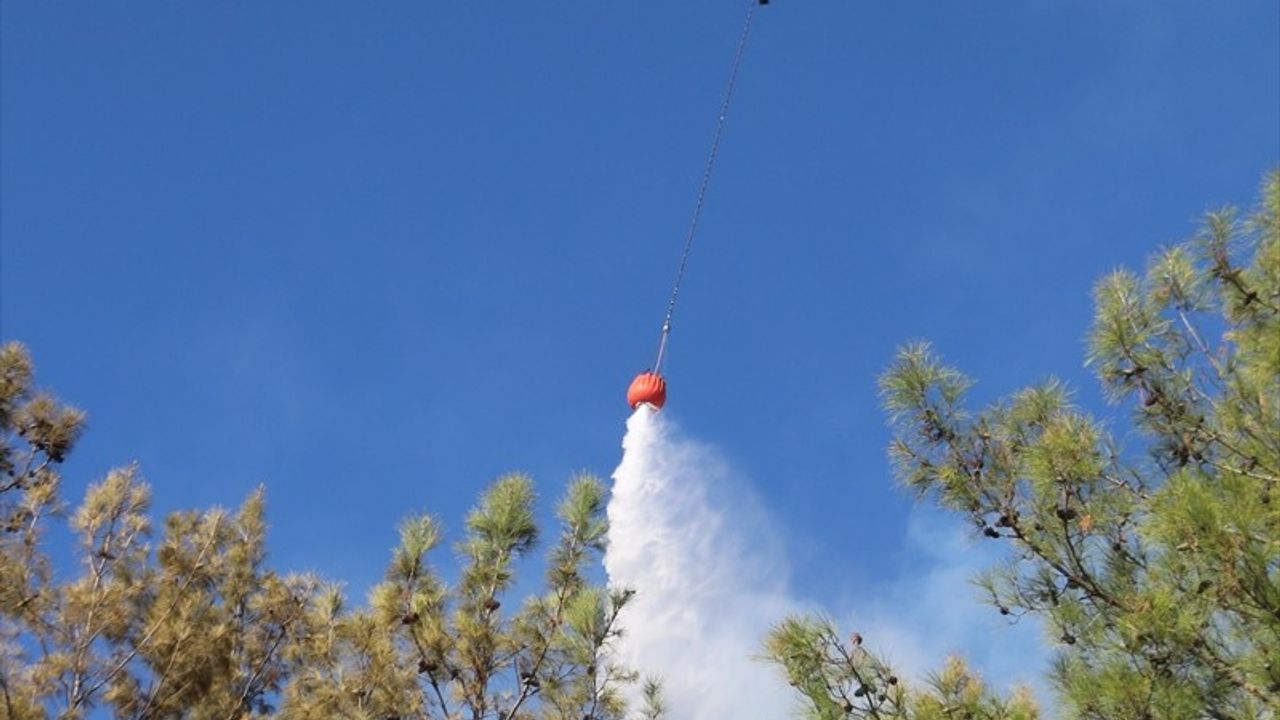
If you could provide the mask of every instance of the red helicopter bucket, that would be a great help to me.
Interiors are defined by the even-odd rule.
[[[645,371],[636,376],[629,388],[627,394],[627,401],[630,407],[634,409],[643,403],[650,405],[656,409],[662,409],[666,399],[666,383],[664,378],[656,372]]]

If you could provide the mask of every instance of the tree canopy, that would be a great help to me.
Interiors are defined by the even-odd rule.
[[[58,470],[83,428],[85,414],[34,388],[31,358],[20,344],[0,347],[0,698],[4,718],[79,718],[100,707],[121,718],[329,718],[612,719],[626,716],[621,687],[637,678],[606,653],[631,590],[595,586],[587,579],[606,539],[605,486],[592,476],[575,477],[558,508],[561,529],[549,552],[544,590],[510,612],[503,606],[515,580],[515,562],[535,549],[540,534],[533,515],[534,487],[529,477],[515,473],[496,480],[465,520],[465,537],[456,546],[462,565],[455,583],[447,583],[429,558],[446,538],[440,521],[427,514],[405,519],[383,580],[371,590],[367,607],[350,607],[339,586],[307,574],[282,575],[266,565],[264,492],[258,489],[238,509],[174,512],[156,529],[149,518],[150,492],[135,466],[113,470],[89,489],[81,505],[67,516]],[[44,550],[50,523],[64,516],[77,537],[78,574],[62,580]],[[644,717],[658,718],[662,702],[655,683],[644,686]]]
[[[1098,719],[1274,718],[1280,705],[1280,400],[1280,172],[1265,177],[1259,207],[1246,217],[1231,208],[1209,213],[1192,240],[1156,253],[1144,275],[1122,269],[1103,278],[1094,288],[1095,315],[1086,357],[1108,399],[1128,414],[1128,420],[1093,416],[1074,402],[1069,387],[1052,378],[976,411],[965,402],[972,381],[923,343],[906,346],[879,381],[895,436],[889,452],[901,482],[916,493],[967,519],[979,535],[1008,544],[1008,559],[975,580],[999,615],[1036,615],[1050,630],[1056,653],[1050,677],[1063,717]],[[952,661],[916,694],[855,638],[845,642],[827,619],[797,616],[780,623],[766,640],[766,656],[783,669],[814,718],[1028,718],[1036,713],[1024,691],[1004,699],[986,690],[973,672]]]

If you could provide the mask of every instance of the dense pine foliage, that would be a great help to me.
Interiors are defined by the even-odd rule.
[[[1088,341],[1087,363],[1128,420],[1102,421],[1074,404],[1067,386],[1051,379],[975,412],[964,402],[971,380],[942,362],[926,343],[905,347],[880,382],[896,437],[889,451],[904,485],[968,519],[980,535],[1009,545],[1008,561],[976,579],[998,613],[1012,618],[1031,613],[1048,625],[1057,651],[1051,678],[1063,717],[1098,719],[1274,718],[1280,705],[1280,459],[1280,172],[1264,180],[1260,206],[1246,218],[1229,209],[1210,213],[1194,239],[1156,254],[1144,275],[1118,270],[1095,287],[1096,316]],[[816,718],[1027,718],[1035,714],[1025,696],[1004,700],[988,693],[963,665],[949,664],[926,691],[914,694],[856,640],[844,643],[826,620],[798,617],[782,622],[767,639],[767,657],[782,667]]]
[[[635,678],[605,653],[630,592],[593,586],[584,577],[588,565],[597,562],[607,532],[604,485],[588,475],[574,480],[558,509],[562,529],[550,552],[545,590],[511,613],[502,606],[515,577],[515,562],[536,545],[532,482],[522,474],[499,478],[466,519],[466,535],[456,548],[463,562],[456,584],[447,584],[428,558],[444,539],[439,521],[427,515],[406,519],[383,581],[372,590],[367,607],[350,608],[338,586],[309,575],[282,575],[266,566],[264,494],[256,491],[234,513],[219,509],[174,513],[157,529],[149,518],[149,491],[135,466],[114,470],[89,489],[81,505],[69,514],[60,494],[59,466],[75,444],[86,415],[34,389],[31,360],[19,344],[0,347],[0,675],[0,718],[81,718],[97,707],[121,718],[343,718],[604,719],[624,717],[621,687]],[[65,519],[77,536],[78,574],[60,579],[45,552],[51,523]],[[658,718],[660,702],[655,685],[646,687],[646,717]]]

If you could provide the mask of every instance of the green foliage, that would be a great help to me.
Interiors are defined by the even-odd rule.
[[[895,434],[889,453],[903,484],[968,519],[981,535],[1010,545],[1009,560],[975,579],[999,613],[1012,619],[1028,614],[1042,618],[1058,651],[1051,673],[1063,717],[1107,719],[1275,718],[1280,705],[1280,479],[1280,172],[1265,177],[1259,208],[1244,221],[1231,209],[1209,213],[1193,240],[1157,253],[1144,276],[1117,270],[1094,287],[1095,316],[1086,357],[1111,402],[1128,407],[1137,447],[1123,448],[1105,423],[1077,408],[1064,384],[1051,379],[976,412],[964,404],[971,380],[943,363],[926,343],[904,347],[879,383]],[[880,699],[889,670],[859,647],[842,645],[828,622],[795,617],[779,625],[767,639],[767,657],[784,671],[817,718],[1034,717],[1031,701],[1017,695],[1006,703],[980,692],[961,665],[949,664],[922,696],[900,690]],[[862,686],[869,692],[850,698],[849,691]]]
[[[1002,616],[1033,614],[1044,621],[1058,650],[1052,673],[1064,718],[1274,718],[1280,703],[1280,473],[1280,172],[1265,178],[1259,209],[1245,221],[1232,209],[1210,213],[1192,241],[1157,253],[1144,276],[1118,270],[1094,288],[1096,313],[1086,358],[1111,402],[1128,405],[1139,448],[1122,448],[1104,423],[1077,408],[1064,385],[1052,379],[974,413],[964,403],[971,380],[942,362],[926,343],[905,347],[880,382],[896,435],[889,452],[904,485],[969,519],[981,535],[1010,544],[1010,559],[976,579]],[[883,673],[874,662],[832,653],[833,632],[810,621],[788,621],[770,637],[770,658],[782,665],[821,717],[934,717],[927,708],[950,702],[947,682],[935,682],[932,699],[873,713],[872,706],[841,710],[837,698],[852,672]],[[1003,716],[991,709],[974,717],[1025,717],[1028,709]]]
[[[42,548],[51,519],[65,517],[57,470],[83,428],[84,414],[32,389],[32,362],[19,344],[0,347],[0,708],[3,719],[83,718],[96,707],[122,718],[326,718],[617,719],[627,716],[620,689],[637,678],[609,659],[608,646],[618,634],[618,615],[632,594],[591,585],[583,574],[598,559],[606,539],[605,487],[592,476],[575,477],[558,509],[562,532],[549,555],[546,589],[512,614],[501,609],[515,578],[516,562],[536,546],[533,482],[525,475],[511,474],[493,483],[467,518],[465,538],[456,547],[463,566],[456,586],[448,585],[428,558],[445,541],[442,525],[428,514],[405,519],[383,580],[370,591],[367,607],[349,609],[340,588],[308,575],[281,575],[266,565],[264,492],[259,488],[234,513],[219,509],[173,513],[157,534],[149,519],[150,493],[135,466],[112,471],[91,489],[67,521],[76,536],[80,573],[60,581]],[[650,682],[643,690],[642,718],[662,716],[659,688]]]
[[[863,638],[855,632],[847,641],[841,639],[832,623],[825,618],[792,616],[775,626],[765,639],[765,658],[778,665],[803,701],[803,717],[815,720],[841,720],[847,718],[942,720],[969,718],[973,720],[1035,720],[1039,713],[1029,691],[1020,689],[1007,699],[991,692],[977,675],[958,659],[949,659],[943,669],[917,688],[899,677],[881,660],[865,648]]]

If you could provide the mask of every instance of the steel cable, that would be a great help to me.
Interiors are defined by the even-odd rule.
[[[702,212],[710,180],[712,176],[725,123],[730,107],[737,78],[749,36],[758,0],[749,0],[748,10],[734,57],[731,70],[724,94],[702,178],[699,184],[689,227],[662,327],[657,359],[653,371],[660,374],[672,321]]]

